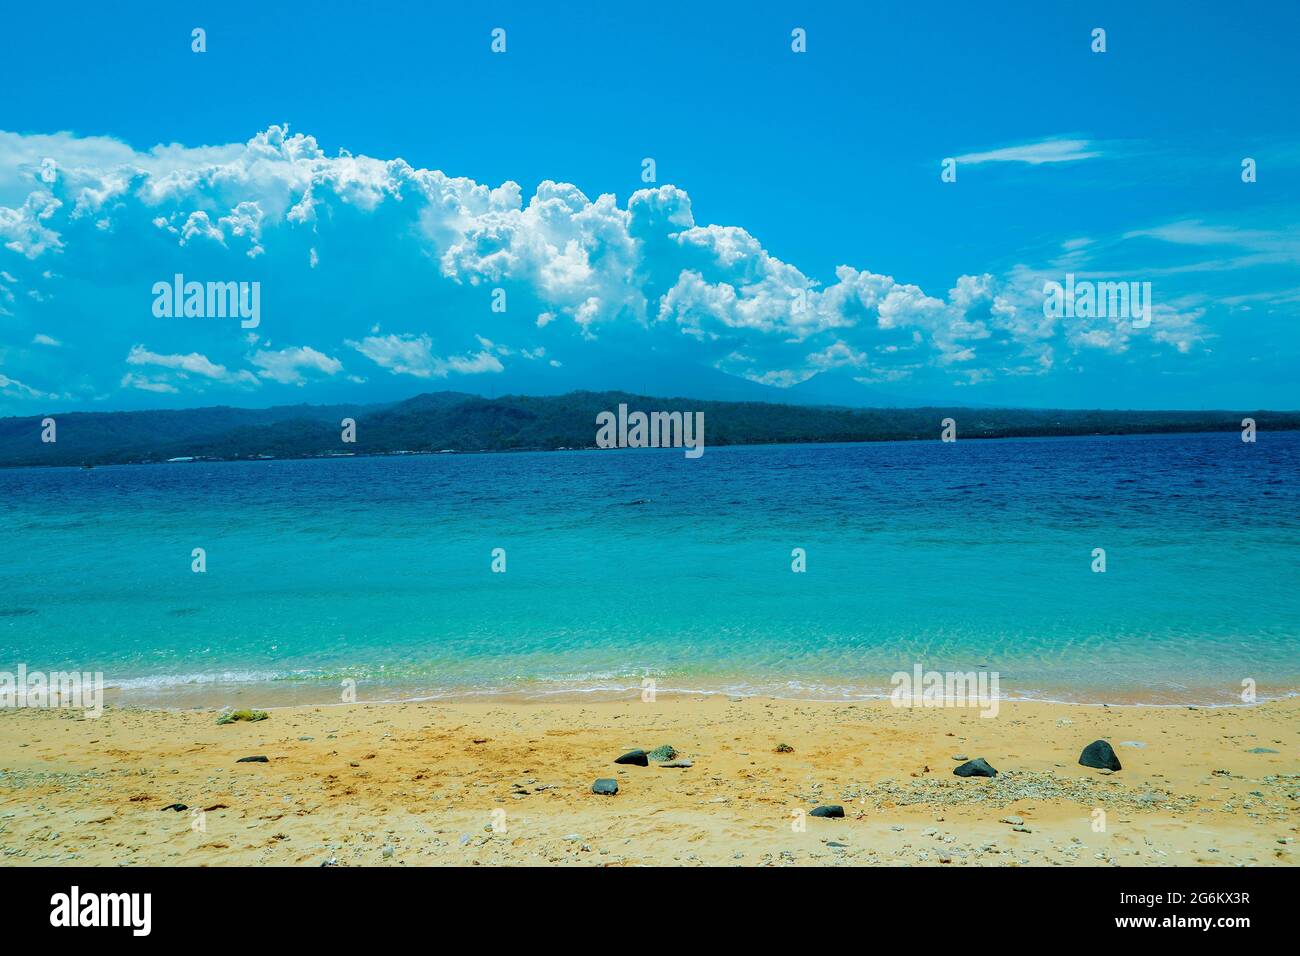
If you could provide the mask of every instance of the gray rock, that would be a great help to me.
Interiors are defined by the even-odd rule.
[[[614,762],[617,764],[634,765],[643,767],[648,765],[648,760],[646,752],[640,749],[636,749],[628,752],[617,758]]]
[[[677,751],[670,745],[663,745],[649,752],[647,755],[650,760],[658,762],[674,760],[678,755]]]
[[[1104,740],[1096,740],[1085,747],[1079,758],[1078,763],[1086,767],[1115,771],[1121,770],[1122,766],[1110,744]]]
[[[665,761],[659,765],[663,768],[670,768],[683,769],[693,767],[693,761],[685,759]]]
[[[994,768],[983,758],[976,758],[960,765],[954,769],[953,774],[962,777],[995,777],[998,771]]]
[[[261,755],[251,756],[240,758],[235,762],[242,763],[268,763],[269,759],[265,756]]]
[[[592,787],[592,792],[601,795],[615,795],[618,791],[618,784],[616,780],[611,778],[602,778],[596,780]]]
[[[810,815],[815,817],[832,818],[844,818],[844,810],[842,806],[838,805],[825,805],[819,806],[810,811]]]
[[[1257,754],[1275,754],[1280,752],[1276,750],[1264,747],[1256,747],[1247,751],[1248,753]]]

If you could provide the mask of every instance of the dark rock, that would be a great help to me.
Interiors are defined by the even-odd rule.
[[[825,805],[819,806],[810,811],[810,815],[815,817],[836,818],[844,818],[844,810],[842,806],[838,805]]]
[[[1274,749],[1263,747],[1256,747],[1247,751],[1248,753],[1257,754],[1275,754],[1280,752]]]
[[[648,757],[644,750],[637,749],[624,754],[613,761],[617,764],[635,765],[644,767],[648,765]]]
[[[1121,763],[1110,744],[1103,740],[1096,740],[1085,747],[1080,756],[1078,763],[1086,767],[1114,771],[1118,771],[1122,769]]]
[[[596,780],[592,787],[592,792],[596,794],[605,795],[615,795],[618,791],[618,784],[616,780],[609,778],[601,778]]]
[[[265,763],[270,762],[266,756],[259,755],[257,756],[251,756],[240,758],[236,762],[242,763],[246,762],[255,763]]]
[[[954,768],[953,773],[961,777],[995,777],[998,771],[994,768],[983,758],[978,758],[966,762]]]
[[[181,803],[175,803],[162,808],[164,810],[172,810],[178,812],[182,812],[188,809],[188,807]]]

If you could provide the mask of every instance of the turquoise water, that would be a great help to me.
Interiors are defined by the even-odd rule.
[[[913,668],[998,671],[1003,694],[1074,700],[1236,701],[1244,678],[1256,679],[1261,697],[1300,689],[1300,433],[1263,434],[1251,445],[1232,434],[713,448],[693,462],[677,451],[567,452],[0,470],[0,668],[97,670],[138,700],[182,690],[252,684],[267,700],[286,687],[336,700],[341,679],[354,678],[360,699],[489,692],[534,693],[638,687],[648,674],[660,687],[839,698],[887,692],[891,672]],[[807,573],[791,573],[791,548],[807,550]],[[506,549],[507,573],[491,573],[491,550]],[[206,549],[207,573],[191,572],[191,550]],[[1107,573],[1092,573],[1092,550],[1107,549]]]

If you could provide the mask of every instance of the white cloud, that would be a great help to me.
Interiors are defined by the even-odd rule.
[[[325,153],[314,139],[274,125],[243,144],[192,149],[171,144],[140,152],[112,139],[0,134],[0,249],[10,285],[50,299],[70,323],[100,304],[76,299],[107,273],[122,274],[121,286],[145,288],[176,271],[213,280],[265,277],[259,333],[282,341],[314,341],[318,348],[262,349],[215,324],[201,326],[205,353],[160,354],[132,344],[153,336],[152,316],[133,299],[114,306],[115,322],[90,331],[101,339],[44,355],[49,363],[131,348],[128,365],[152,372],[132,378],[128,387],[256,386],[261,380],[297,385],[343,373],[337,350],[344,345],[393,374],[425,379],[502,372],[506,365],[544,358],[555,368],[564,349],[597,349],[608,338],[631,354],[644,348],[760,381],[789,385],[826,369],[851,367],[879,381],[925,369],[967,382],[989,375],[1046,374],[1060,353],[1131,347],[1140,340],[1174,354],[1197,340],[1196,315],[1184,309],[1169,334],[1097,331],[1043,317],[1043,270],[1020,265],[1003,275],[960,275],[945,294],[844,263],[825,282],[774,256],[744,227],[697,223],[690,196],[671,184],[634,192],[621,207],[613,194],[589,198],[572,184],[545,181],[528,197],[514,181],[492,186],[393,160]],[[1103,146],[1086,139],[1061,137],[957,157],[963,163],[1061,163],[1102,156]],[[510,311],[495,318],[504,329],[467,349],[462,309],[498,285],[509,292]],[[363,333],[383,315],[411,316],[406,334]],[[1173,242],[1207,236],[1184,227],[1141,235]],[[1084,258],[1096,248],[1083,240],[1068,240],[1051,251]],[[50,261],[59,262],[59,277],[35,278]],[[67,328],[39,315],[42,328]],[[1283,254],[1273,246],[1256,254]]]
[[[183,378],[192,375],[226,384],[257,384],[257,377],[247,370],[233,371],[220,364],[214,363],[205,356],[196,352],[185,354],[161,354],[152,352],[140,345],[134,345],[129,353],[126,360],[129,365],[152,366],[179,373]]]
[[[257,374],[261,377],[283,384],[301,385],[305,383],[304,370],[317,372],[327,376],[335,375],[343,369],[341,362],[310,347],[287,347],[278,351],[258,350],[249,361],[260,370]]]
[[[1086,139],[1050,138],[1044,140],[982,152],[968,153],[955,157],[958,166],[996,162],[1015,162],[1036,165],[1063,162],[1070,162],[1098,158],[1104,155],[1100,145]]]
[[[53,399],[57,397],[55,394],[39,391],[17,380],[0,373],[0,391],[11,397],[41,399]]]
[[[128,371],[122,378],[120,382],[121,387],[156,393],[173,394],[178,393],[178,389],[174,386],[165,382],[152,380]]]
[[[428,335],[391,334],[386,336],[372,335],[358,341],[349,340],[345,343],[370,360],[396,374],[406,374],[421,378],[445,378],[452,372],[460,374],[472,374],[503,371],[504,365],[487,347],[477,353],[444,358],[433,354],[432,341]]]

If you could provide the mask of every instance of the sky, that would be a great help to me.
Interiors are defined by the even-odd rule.
[[[491,395],[610,387],[663,395],[878,404],[962,404],[1117,408],[1300,408],[1300,345],[1300,72],[1293,67],[1300,6],[1208,3],[954,3],[366,4],[174,3],[72,4],[57,17],[31,3],[6,10],[5,92],[0,100],[0,415],[36,415],[55,411],[392,400],[442,388]],[[161,313],[159,286],[189,282],[257,285],[257,320]],[[1068,315],[1043,303],[1066,280],[1149,289],[1148,315]]]

